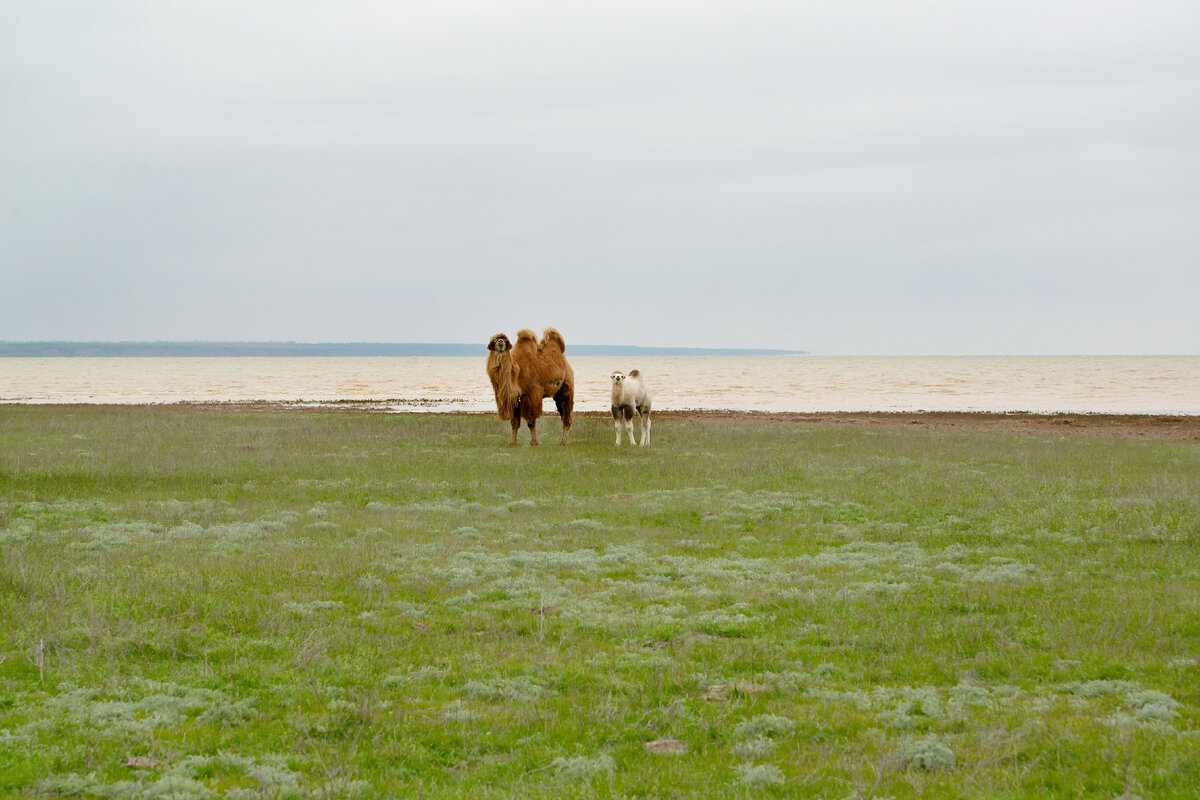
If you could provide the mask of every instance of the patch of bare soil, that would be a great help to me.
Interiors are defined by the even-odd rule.
[[[1200,441],[1200,416],[1133,415],[1113,414],[1052,414],[956,412],[850,412],[810,413],[670,411],[655,413],[654,420],[740,420],[771,424],[795,424],[885,429],[902,429],[961,432],[980,432],[1064,436],[1082,436],[1155,440],[1181,440]]]
[[[996,413],[978,412],[834,412],[812,413],[723,411],[657,411],[652,415],[655,421],[734,421],[761,424],[794,424],[818,426],[921,430],[955,432],[988,432],[1014,434],[1183,441],[1200,441],[1200,415],[1070,414],[1039,414],[1023,412]],[[332,404],[304,404],[271,402],[196,404],[221,409],[241,411],[335,411],[367,413],[392,413],[379,403],[348,402]],[[577,412],[577,417],[609,420],[607,412]],[[557,417],[556,413],[547,413],[546,418]]]

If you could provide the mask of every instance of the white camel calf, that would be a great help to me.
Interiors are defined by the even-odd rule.
[[[633,418],[635,411],[641,419],[640,445],[645,446],[650,442],[651,420],[650,416],[651,404],[651,394],[645,386],[639,371],[634,368],[627,375],[619,371],[612,372],[612,402],[611,409],[616,435],[616,445],[620,446],[622,430],[627,430],[630,444],[635,444]]]

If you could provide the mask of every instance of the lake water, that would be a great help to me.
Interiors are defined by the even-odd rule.
[[[611,370],[641,369],[659,410],[836,411],[1010,411],[1109,413],[1200,414],[1200,356],[938,357],[771,356],[767,357],[688,356],[612,357],[571,357],[577,380],[576,409],[583,411],[608,411]],[[339,358],[0,358],[0,403],[82,403],[123,404],[252,401],[330,402],[355,401],[390,410],[494,412],[494,404],[482,354],[476,358]]]

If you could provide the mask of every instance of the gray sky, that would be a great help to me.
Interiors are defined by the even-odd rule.
[[[0,339],[394,341],[483,342],[494,332],[556,325],[569,343],[803,349],[821,353],[1200,353],[1200,2],[1175,2],[688,2],[528,3],[379,0],[67,2],[63,0],[6,0],[0,4]]]

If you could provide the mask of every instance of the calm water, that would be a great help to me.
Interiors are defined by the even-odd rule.
[[[761,411],[902,411],[929,410],[1200,414],[1200,356],[1018,357],[847,357],[819,356],[725,357],[657,357],[631,359],[616,357],[574,357],[577,410],[607,412],[611,370],[639,368],[645,375],[658,410],[727,409]],[[482,353],[478,358],[0,358],[0,403],[159,403],[261,400],[321,403],[343,400],[362,401],[393,410],[491,411],[494,407]]]

